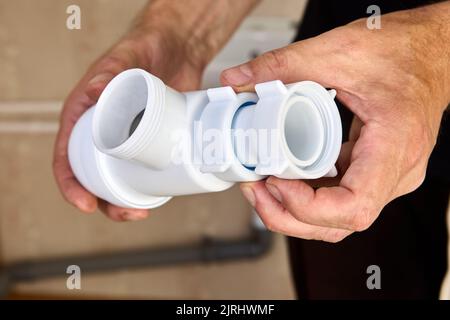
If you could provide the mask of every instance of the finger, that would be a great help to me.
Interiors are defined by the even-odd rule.
[[[114,74],[110,72],[104,72],[106,73],[101,73],[92,78],[88,83],[85,90],[88,97],[94,101],[98,101],[98,99],[108,83],[114,78],[115,74]]]
[[[95,102],[96,102],[106,86],[116,75],[128,69],[137,67],[144,64],[139,63],[137,55],[126,46],[124,47],[119,45],[113,49],[104,56],[99,59],[83,78],[79,85],[84,86],[84,92]]]
[[[339,242],[351,233],[351,231],[323,227],[310,225],[297,220],[272,196],[266,188],[263,180],[255,183],[245,183],[241,184],[241,190],[250,202],[253,203],[258,214],[261,218],[263,222],[269,230],[291,236],[306,239],[320,240],[330,242]]]
[[[60,191],[65,199],[83,212],[90,213],[95,211],[97,207],[97,201],[95,196],[82,187],[75,177],[70,166],[68,159],[68,141],[73,127],[76,121],[93,102],[85,95],[79,94],[74,98],[69,96],[68,100],[61,115],[60,127],[54,145],[53,170],[54,176]]]
[[[329,83],[323,73],[318,70],[329,70],[328,59],[318,59],[321,55],[314,55],[316,44],[310,40],[298,42],[282,48],[267,52],[260,56],[248,62],[226,70],[222,72],[221,77],[222,84],[232,86],[238,91],[247,91],[253,89],[255,84],[262,82],[273,80],[280,80],[287,83],[303,80],[321,81],[319,82],[326,87],[332,87],[330,81]],[[308,47],[308,51],[304,50]]]
[[[60,127],[55,142],[54,150],[53,171],[58,186],[64,198],[69,202],[84,212],[94,212],[97,207],[97,198],[83,187],[77,180],[73,173],[68,160],[68,144],[71,132],[76,122],[85,111],[94,104],[109,81],[118,73],[135,65],[135,59],[127,54],[124,50],[116,50],[107,57],[103,57],[87,74],[78,84],[68,97],[64,106],[60,119]]]
[[[99,200],[99,209],[109,218],[113,220],[118,222],[131,221],[137,221],[142,220],[148,217],[149,211],[145,209],[140,209],[124,208],[120,207],[110,204],[103,200]]]
[[[53,164],[53,169],[55,178],[58,186],[62,194],[66,201],[72,204],[76,207],[83,212],[87,213],[91,213],[95,211],[97,207],[97,198],[85,189],[81,185],[74,176],[69,164],[64,157],[55,153],[55,156]]]
[[[353,149],[350,166],[340,182],[339,186],[333,187],[323,187],[316,190],[301,180],[283,180],[271,176],[267,181],[271,192],[295,218],[305,223],[321,226],[356,231],[361,231],[367,229],[377,217],[383,206],[390,201],[399,175],[394,168],[397,161],[393,155],[380,147],[380,143],[368,143],[363,130],[362,135]],[[368,140],[377,140],[373,136]]]

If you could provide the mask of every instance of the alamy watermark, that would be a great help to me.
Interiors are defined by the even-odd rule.
[[[77,265],[71,265],[67,267],[66,272],[69,275],[66,281],[66,285],[67,289],[72,290],[77,289],[75,290],[80,290],[81,288],[81,268]]]
[[[381,29],[381,10],[379,6],[377,5],[369,5],[366,11],[367,14],[371,14],[372,15],[368,17],[366,21],[366,25],[369,30]]]
[[[371,265],[367,267],[366,272],[366,273],[370,275],[367,279],[366,281],[366,285],[369,290],[372,290],[377,289],[377,290],[381,289],[381,270],[379,266],[377,265]]]
[[[176,141],[176,146],[172,150],[172,163],[177,165],[190,163],[196,165],[219,166],[231,164],[234,161],[235,157],[248,166],[256,166],[256,164],[262,167],[276,164],[279,161],[283,161],[279,157],[279,147],[290,149],[289,143],[285,142],[284,131],[277,129],[257,129],[253,128],[245,129],[227,129],[209,128],[205,129],[201,121],[195,121],[192,134],[184,130],[175,130],[171,136],[172,141]]]
[[[66,9],[66,14],[67,12],[68,16],[66,20],[66,25],[67,29],[72,30],[80,30],[81,28],[81,10],[79,6],[77,5],[71,4],[73,5],[69,5]]]

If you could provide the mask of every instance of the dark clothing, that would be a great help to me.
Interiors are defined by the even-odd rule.
[[[374,299],[417,298],[434,299],[438,297],[440,286],[447,268],[447,244],[446,211],[448,203],[450,186],[450,175],[447,171],[450,163],[450,120],[445,114],[437,144],[430,159],[425,182],[418,190],[393,201],[385,207],[376,222],[366,231],[354,234],[338,244],[329,244],[322,242],[289,238],[289,245],[292,269],[299,298],[312,299],[358,299]],[[310,0],[304,17],[300,26],[296,41],[312,37],[360,18],[369,16],[366,12],[368,6],[375,4],[379,6],[382,14],[394,11],[412,8],[432,2],[415,0],[391,1],[356,0],[348,1]],[[369,265],[378,265],[381,270],[381,290],[369,290],[365,282],[370,275],[365,272]],[[352,115],[344,106],[340,105],[344,131],[344,142],[347,138]]]
[[[446,271],[446,263],[447,237],[445,219],[449,193],[448,188],[439,183],[426,181],[419,189],[412,193],[397,199],[386,206],[381,215],[367,231],[353,234],[339,243],[332,244],[316,241],[309,241],[290,238],[289,245],[295,283],[299,298],[316,299],[425,299],[438,297],[440,286]],[[381,290],[367,290],[366,281],[369,276],[366,272],[369,265],[379,265],[381,272]]]

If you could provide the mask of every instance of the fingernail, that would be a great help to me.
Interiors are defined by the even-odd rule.
[[[75,204],[76,207],[80,210],[84,212],[89,213],[93,212],[95,209],[95,207],[93,203],[88,199],[79,199]]]
[[[252,72],[250,68],[247,64],[245,64],[226,70],[225,70],[223,75],[225,79],[229,84],[237,86],[242,86],[249,83],[253,76]]]
[[[140,214],[142,213],[136,214],[138,213],[123,212],[122,215],[123,219],[124,219],[128,221],[137,221],[145,219],[147,216],[147,214]]]
[[[244,196],[248,201],[251,205],[253,207],[255,206],[256,202],[255,194],[251,188],[251,187],[243,186],[245,187],[241,187],[241,190]]]
[[[90,80],[89,80],[88,84],[92,84],[94,83],[107,81],[111,79],[112,78],[112,74],[108,73],[101,73],[95,76]]]
[[[282,198],[281,194],[279,190],[276,186],[272,184],[266,183],[266,186],[270,194],[276,199],[280,202],[282,202]]]

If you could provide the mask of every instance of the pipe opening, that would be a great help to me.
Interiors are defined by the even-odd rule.
[[[323,132],[323,126],[320,113],[308,100],[304,100],[304,98],[297,97],[290,100],[291,104],[288,107],[284,121],[284,135],[288,151],[290,152],[294,162],[302,166],[310,165],[318,159],[321,153],[323,146],[324,133]]]
[[[138,126],[141,121],[145,111],[145,108],[141,110],[133,120],[130,126],[129,132],[129,136],[131,136],[134,132]]]
[[[148,90],[146,78],[141,74],[134,73],[117,81],[110,93],[102,102],[104,106],[101,111],[98,123],[99,127],[98,134],[100,144],[106,149],[112,149],[122,144],[131,136],[138,126],[143,116],[148,99]]]

